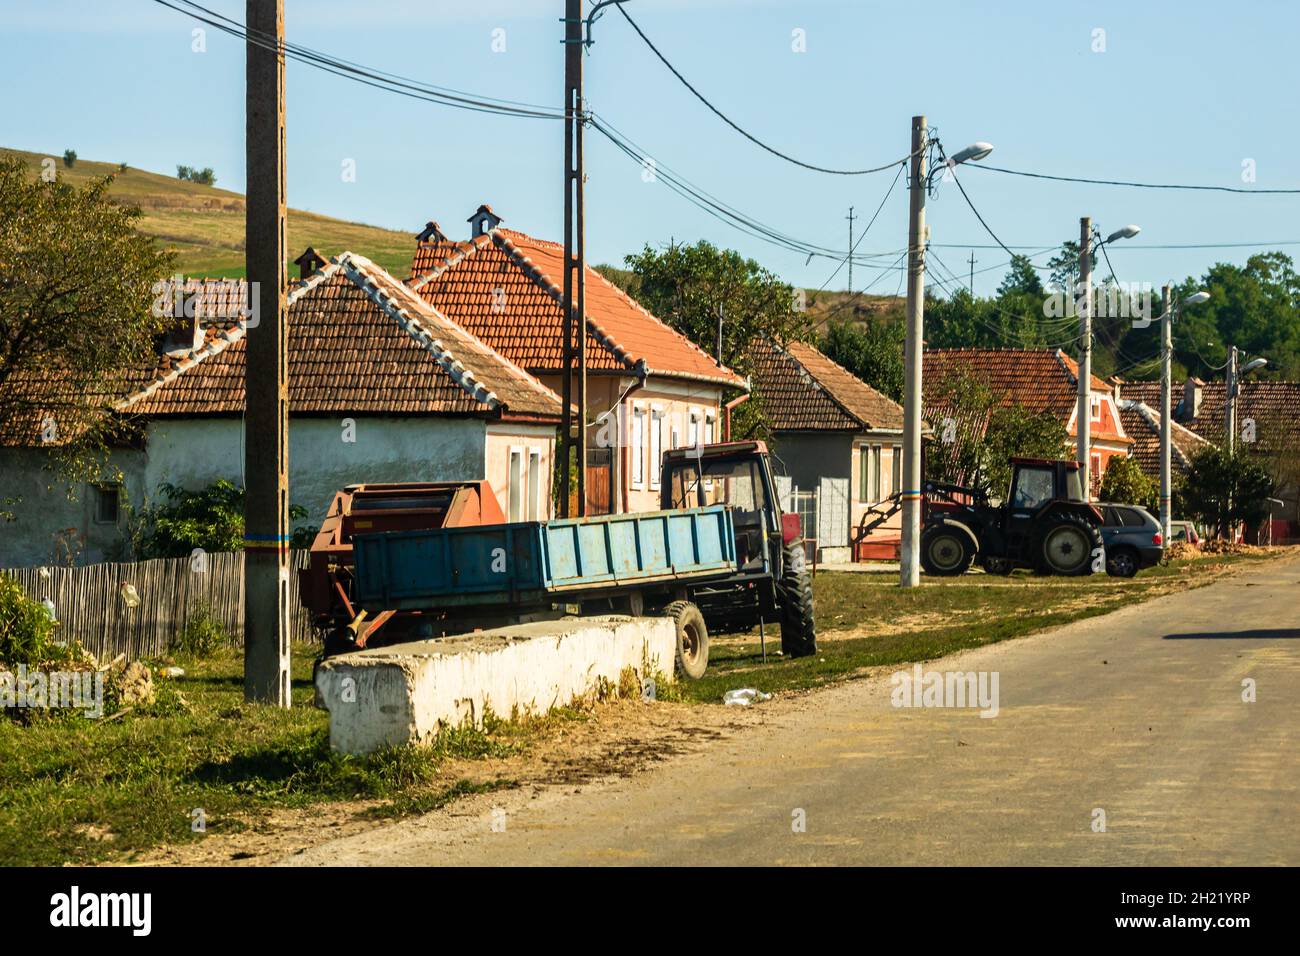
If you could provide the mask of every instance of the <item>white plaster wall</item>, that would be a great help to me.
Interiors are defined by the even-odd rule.
[[[72,486],[47,467],[53,461],[53,452],[37,448],[0,448],[0,510],[13,511],[14,521],[0,520],[0,567],[27,567],[53,563],[56,558],[56,536],[63,532],[75,551],[77,564],[92,563],[119,558],[128,507],[139,507],[144,486],[144,458],[141,452],[133,450],[115,450],[104,473],[105,479],[121,479],[124,493],[118,524],[106,524],[96,521],[95,496],[90,485],[79,483]],[[7,505],[4,499],[20,499]]]
[[[480,419],[418,417],[408,418],[357,417],[352,420],[354,441],[345,441],[344,418],[292,418],[289,433],[290,503],[307,507],[311,516],[300,524],[320,524],[334,493],[350,483],[477,480],[485,479],[485,422]],[[156,419],[148,425],[148,459],[143,482],[149,496],[156,496],[158,485],[165,482],[193,489],[202,488],[221,476],[241,485],[243,481],[242,420],[238,419]]]

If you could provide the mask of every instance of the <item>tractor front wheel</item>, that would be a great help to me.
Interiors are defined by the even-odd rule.
[[[975,550],[969,538],[959,530],[947,525],[940,525],[924,530],[919,547],[922,566],[927,574],[939,576],[956,576],[964,574],[970,569],[975,557]]]

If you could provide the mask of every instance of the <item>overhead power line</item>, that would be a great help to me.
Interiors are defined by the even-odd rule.
[[[679,81],[704,105],[720,119],[738,133],[765,151],[799,167],[818,172],[836,175],[853,176],[877,173],[904,164],[911,158],[912,154],[876,167],[863,169],[835,169],[804,162],[767,144],[746,130],[715,106],[693,85],[680,72],[653,43],[630,16],[622,4],[617,4],[617,9],[650,50]]]
[[[870,231],[901,177],[904,167],[900,164],[898,171],[881,201],[862,233],[854,243],[845,257],[837,266],[835,270],[820,287],[818,291],[822,291],[848,263],[852,262],[852,257],[857,248]]]
[[[1063,182],[1151,189],[1170,190],[1211,191],[1239,194],[1282,194],[1293,195],[1300,194],[1300,189],[1264,189],[1206,185],[1154,183],[1062,176],[1011,169],[980,163],[975,168],[987,171],[1023,177]]]

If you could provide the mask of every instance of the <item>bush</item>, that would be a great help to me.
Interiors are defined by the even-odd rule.
[[[0,574],[0,660],[12,667],[20,664],[37,665],[52,659],[66,657],[68,650],[54,641],[56,624],[43,605],[26,594],[16,580],[7,575]]]
[[[168,649],[174,653],[201,658],[209,657],[223,647],[232,643],[230,636],[222,625],[213,615],[211,605],[206,602],[198,602],[189,616],[180,632],[171,638]]]
[[[66,167],[71,168],[74,166],[77,159],[77,154],[75,150],[69,149],[64,151],[63,160]]]

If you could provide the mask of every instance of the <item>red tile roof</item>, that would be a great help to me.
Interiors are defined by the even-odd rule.
[[[1257,449],[1266,453],[1272,448],[1294,449],[1300,442],[1300,382],[1280,381],[1246,378],[1241,383],[1237,403],[1238,428],[1248,418],[1256,421],[1258,440]],[[1216,443],[1222,440],[1226,398],[1226,383],[1222,381],[1202,382],[1199,414],[1192,419],[1183,405],[1185,391],[1181,384],[1174,384],[1171,398],[1174,419],[1203,438]],[[1121,384],[1121,397],[1141,401],[1158,409],[1160,400],[1160,383],[1152,381],[1134,381]]]
[[[1118,405],[1125,430],[1134,443],[1130,453],[1145,473],[1158,479],[1160,472],[1160,413],[1158,407],[1152,407],[1144,402],[1125,397],[1129,387],[1126,383],[1121,390],[1121,398]],[[1171,464],[1174,469],[1185,471],[1193,454],[1209,442],[1175,421],[1171,425]]]
[[[1003,405],[1019,404],[1033,411],[1050,411],[1067,423],[1077,405],[1078,364],[1059,349],[992,349],[986,348],[934,349],[926,348],[923,357],[923,379],[927,405],[941,406],[940,393],[945,382],[955,375],[965,374],[988,386]],[[1093,392],[1112,395],[1112,387],[1094,374],[1091,387]],[[1095,426],[1092,433],[1094,439],[1124,441],[1123,435],[1096,430]]]
[[[365,257],[345,252],[289,295],[289,366],[290,408],[293,413],[452,414],[558,419],[562,408],[559,398],[544,385],[425,303],[402,283]],[[239,414],[244,408],[245,331],[237,322],[217,321],[206,326],[203,346],[163,363],[152,380],[118,405],[120,412],[145,415]]]
[[[829,431],[902,430],[903,412],[900,406],[806,343],[790,342],[783,347],[766,337],[755,340],[750,347],[754,387],[772,430]]]
[[[563,246],[499,227],[464,243],[437,239],[417,245],[408,283],[423,299],[529,372],[555,374],[562,370],[562,308]],[[744,378],[716,363],[708,354],[638,304],[589,266],[586,271],[586,298],[588,370],[598,372],[632,371],[642,362],[651,375],[702,381],[745,389]]]

